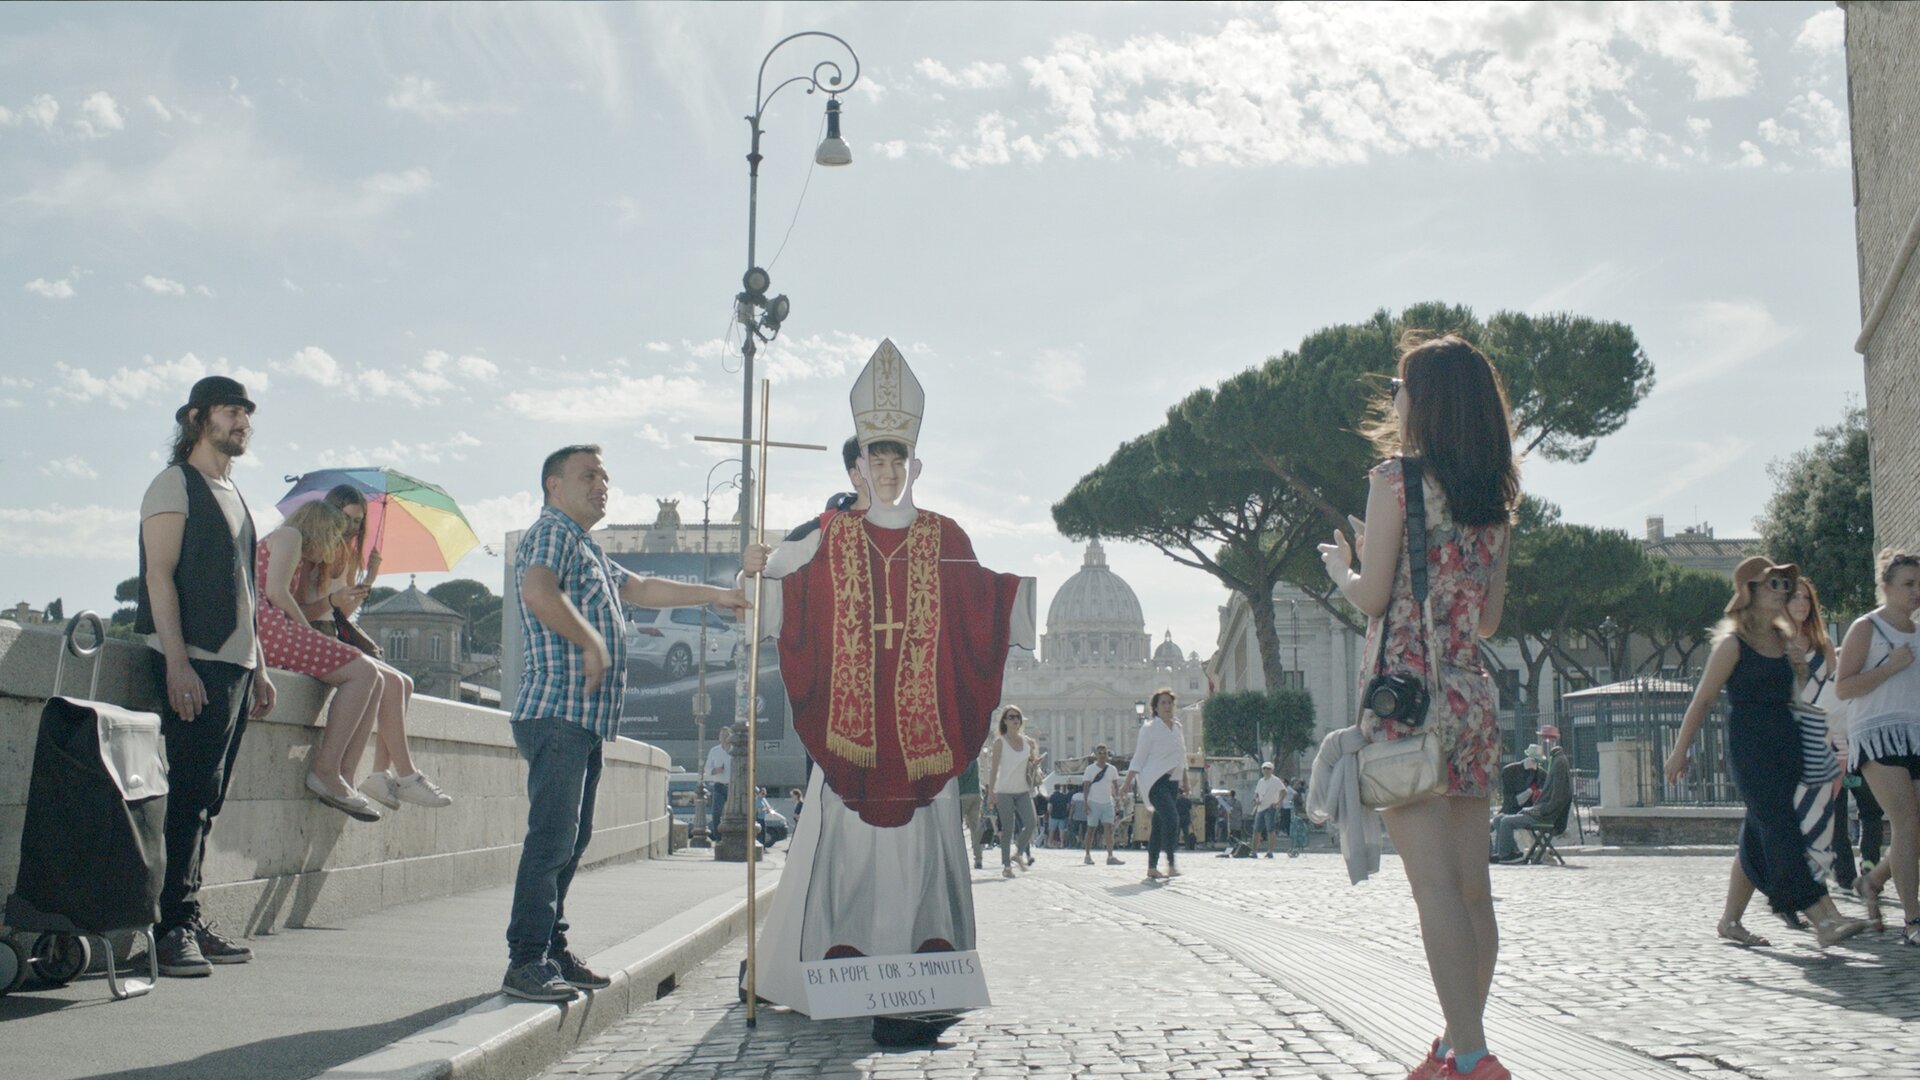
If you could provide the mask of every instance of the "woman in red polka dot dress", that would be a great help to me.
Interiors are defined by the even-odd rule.
[[[259,608],[260,637],[266,661],[271,667],[310,676],[334,688],[322,734],[311,756],[306,785],[324,803],[362,821],[380,821],[381,813],[366,796],[356,790],[349,772],[358,762],[376,718],[383,684],[381,674],[371,661],[352,646],[313,629],[295,596],[295,584],[334,578],[350,555],[346,540],[348,521],[340,509],[321,500],[300,506],[259,545],[257,574],[265,602]]]

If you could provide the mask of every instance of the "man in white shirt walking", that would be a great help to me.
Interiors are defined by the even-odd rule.
[[[1088,764],[1083,773],[1086,818],[1084,831],[1085,865],[1093,865],[1092,854],[1096,833],[1105,828],[1106,865],[1122,865],[1124,861],[1115,857],[1113,849],[1116,817],[1116,798],[1122,779],[1119,770],[1110,763],[1108,747],[1099,744],[1094,751],[1094,760]]]
[[[719,828],[728,794],[732,761],[731,737],[733,729],[729,726],[720,728],[715,744],[710,749],[703,767],[702,778],[709,791],[709,810],[710,814],[709,835],[717,841]]]
[[[1280,808],[1291,800],[1292,794],[1286,782],[1277,776],[1272,762],[1263,762],[1261,778],[1255,785],[1254,800],[1255,807],[1254,846],[1257,852],[1264,838],[1267,859],[1273,859],[1279,836],[1278,820]]]

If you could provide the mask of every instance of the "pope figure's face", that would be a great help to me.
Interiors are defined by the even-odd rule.
[[[890,505],[898,499],[906,483],[908,472],[908,462],[906,458],[887,451],[870,451],[866,458],[868,475],[871,480],[875,499],[878,503]]]

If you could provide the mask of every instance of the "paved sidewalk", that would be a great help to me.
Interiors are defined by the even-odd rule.
[[[542,1075],[544,1080],[590,1076],[633,1080],[837,1077],[918,1078],[1099,1076],[1401,1078],[1439,1026],[1410,899],[1397,859],[1389,857],[1380,876],[1352,888],[1337,855],[1317,853],[1297,860],[1224,860],[1197,853],[1182,860],[1183,877],[1168,886],[1145,886],[1140,852],[1116,869],[1042,852],[1036,870],[1012,881],[975,874],[981,952],[994,1002],[951,1029],[937,1051],[886,1051],[874,1046],[862,1021],[813,1022],[779,1010],[762,1010],[758,1031],[747,1033],[733,980],[744,945],[738,941],[684,981],[679,992],[637,1012]],[[1714,857],[1609,855],[1572,867],[1493,867],[1504,945],[1489,1015],[1490,1042],[1523,1080],[1599,1077],[1802,1080],[1826,1077],[1920,1077],[1920,951],[1899,947],[1896,934],[1868,935],[1824,954],[1755,903],[1747,922],[1781,947],[1741,951],[1713,937],[1730,860]]]
[[[495,997],[505,965],[504,933],[512,890],[510,885],[358,916],[337,927],[287,929],[248,941],[257,955],[251,964],[216,968],[209,979],[162,979],[153,994],[123,1002],[110,1001],[103,976],[83,978],[60,990],[29,988],[0,999],[0,1075],[12,1080],[301,1080],[383,1048]],[[591,957],[725,895],[744,897],[744,865],[714,862],[707,853],[686,851],[667,857],[584,872],[575,880],[568,903],[575,952]],[[760,863],[761,885],[775,881],[784,851]]]

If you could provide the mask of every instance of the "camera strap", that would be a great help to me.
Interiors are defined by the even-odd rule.
[[[1429,592],[1426,511],[1424,495],[1424,470],[1421,458],[1402,456],[1402,463],[1405,510],[1404,549],[1401,553],[1408,558],[1413,597],[1421,615],[1423,632],[1426,627],[1426,604]],[[1374,666],[1374,674],[1384,674],[1389,633],[1386,616],[1383,615],[1379,649]],[[1391,598],[1387,607],[1391,611]]]

